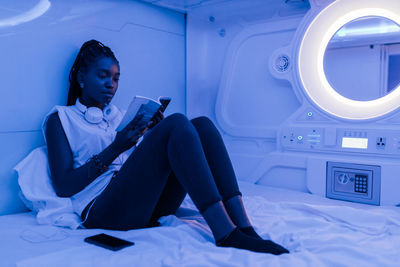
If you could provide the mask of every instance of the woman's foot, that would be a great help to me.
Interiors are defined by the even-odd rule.
[[[239,230],[243,233],[247,235],[255,238],[258,239],[265,240],[257,234],[252,226],[247,226],[249,227],[239,227]]]
[[[279,255],[285,253],[289,253],[289,251],[277,244],[269,240],[264,240],[249,236],[245,234],[236,227],[228,236],[216,242],[216,245],[222,247],[231,247],[248,250],[256,252],[269,253],[276,255]]]

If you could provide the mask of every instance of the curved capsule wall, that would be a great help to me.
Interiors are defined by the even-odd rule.
[[[0,44],[1,58],[3,63],[0,67],[2,82],[1,88],[0,124],[0,214],[7,214],[25,210],[18,196],[18,187],[13,167],[34,148],[44,144],[41,129],[41,123],[46,113],[55,105],[65,105],[68,87],[68,72],[82,43],[90,39],[98,39],[113,49],[120,62],[121,70],[120,86],[113,103],[125,109],[134,95],[144,95],[155,98],[161,95],[168,95],[173,99],[167,113],[178,112],[185,112],[185,19],[182,13],[157,7],[141,2],[125,0],[57,1],[32,1],[28,0],[12,1],[0,2]],[[50,7],[42,14],[32,15],[32,10],[43,2],[50,2]]]

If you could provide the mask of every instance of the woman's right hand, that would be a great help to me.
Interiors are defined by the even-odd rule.
[[[121,153],[129,149],[135,145],[138,141],[139,138],[143,135],[146,130],[147,126],[147,124],[140,123],[143,116],[142,115],[137,117],[133,120],[122,130],[118,132],[112,144],[115,150],[119,153]]]

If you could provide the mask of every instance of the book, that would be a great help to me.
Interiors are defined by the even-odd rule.
[[[116,131],[120,131],[125,128],[128,124],[138,116],[143,115],[143,116],[139,122],[139,124],[147,124],[159,110],[164,111],[167,106],[172,99],[168,97],[160,97],[156,100],[147,97],[141,96],[135,96],[129,105],[127,110],[118,127],[117,127]]]

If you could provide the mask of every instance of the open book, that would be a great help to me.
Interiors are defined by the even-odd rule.
[[[138,116],[143,115],[141,119],[141,124],[147,124],[153,117],[158,110],[164,111],[172,98],[166,97],[159,97],[158,100],[154,100],[147,97],[141,96],[135,96],[131,102],[125,114],[116,130],[116,131],[120,131],[126,127],[130,122]]]

